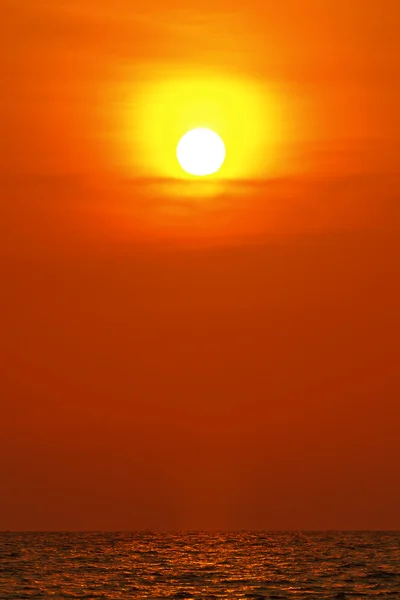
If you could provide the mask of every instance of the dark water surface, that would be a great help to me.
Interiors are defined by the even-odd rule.
[[[217,599],[221,598],[258,600],[273,598],[400,598],[400,532],[362,532],[284,533],[255,532],[219,533],[196,532],[180,533],[10,533],[0,533],[0,599],[51,598],[157,599],[161,598],[184,599]]]

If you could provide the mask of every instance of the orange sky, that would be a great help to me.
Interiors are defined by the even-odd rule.
[[[2,23],[0,143],[0,270],[2,274],[0,369],[0,529],[264,528],[269,529],[399,528],[400,399],[400,181],[398,173],[400,154],[400,71],[399,8],[397,0],[317,0],[178,2],[129,0],[6,0]],[[263,167],[250,177],[230,178],[213,194],[207,188],[165,178],[146,146],[148,86],[183,73],[201,73],[259,90],[260,108],[272,135],[259,138],[258,158]],[[268,122],[274,96],[277,116]]]

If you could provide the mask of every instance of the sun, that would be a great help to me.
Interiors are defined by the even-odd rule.
[[[187,132],[180,140],[177,146],[176,153],[179,164],[186,173],[196,176],[206,176],[216,173],[224,163],[226,154],[225,145],[223,141],[219,135],[210,129],[204,128],[197,128]]]

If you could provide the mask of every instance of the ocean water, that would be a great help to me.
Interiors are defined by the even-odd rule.
[[[400,532],[292,532],[282,533],[260,532],[213,533],[201,532],[168,533],[134,532],[108,533],[0,533],[0,599],[79,598],[102,599],[218,599],[223,598],[260,600],[264,599],[317,598],[400,598]]]

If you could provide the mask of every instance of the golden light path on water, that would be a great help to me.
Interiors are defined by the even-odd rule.
[[[0,583],[0,595],[4,598],[36,598],[40,589],[42,598],[99,598],[113,600],[195,599],[200,600],[249,600],[316,598],[323,600],[351,597],[397,597],[400,583],[399,564],[399,532],[295,532],[242,531],[220,532],[211,531],[141,532],[114,532],[4,533],[0,541],[2,563],[8,574]]]

